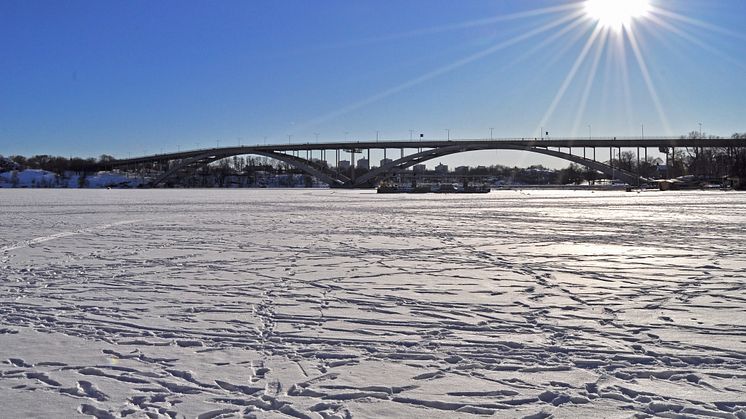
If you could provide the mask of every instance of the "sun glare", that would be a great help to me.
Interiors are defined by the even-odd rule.
[[[597,21],[600,26],[606,28],[614,30],[618,32],[624,28],[628,28],[634,19],[645,17],[650,12],[651,8],[650,0],[587,0],[585,4],[585,11],[587,16]]]

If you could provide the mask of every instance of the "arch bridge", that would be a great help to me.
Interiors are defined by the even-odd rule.
[[[149,183],[151,187],[160,186],[186,169],[200,167],[225,158],[242,155],[254,155],[275,159],[316,178],[332,187],[353,188],[368,188],[411,167],[437,158],[465,152],[485,150],[515,150],[536,153],[566,160],[603,173],[612,178],[633,185],[649,180],[613,166],[614,158],[610,159],[610,164],[596,160],[596,148],[608,149],[611,157],[617,152],[621,157],[621,148],[637,149],[638,165],[642,151],[646,160],[649,148],[657,149],[669,156],[678,147],[717,147],[734,148],[746,146],[746,139],[692,139],[659,137],[643,139],[639,138],[531,139],[421,141],[340,142],[261,145],[210,148],[116,160],[99,163],[96,168],[100,170],[155,165],[167,168]],[[371,150],[381,150],[384,157],[380,166],[355,177],[355,155],[366,156],[369,163]],[[348,167],[339,159],[345,153],[349,156]],[[332,167],[327,159],[330,153],[336,164]],[[388,158],[389,154],[396,155],[398,151],[398,158]]]

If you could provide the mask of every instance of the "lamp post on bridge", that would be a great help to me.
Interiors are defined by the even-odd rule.
[[[490,140],[493,140],[494,138],[493,136],[493,132],[494,128],[489,128],[490,130]]]
[[[450,141],[450,129],[445,129],[445,130],[447,133],[447,141]]]

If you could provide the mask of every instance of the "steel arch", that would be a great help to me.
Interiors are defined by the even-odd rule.
[[[203,166],[221,159],[244,154],[257,155],[274,159],[283,162],[304,172],[333,187],[350,183],[350,179],[343,175],[339,174],[325,173],[322,169],[314,167],[312,163],[304,159],[281,153],[255,150],[248,151],[219,153],[211,151],[183,160],[150,183],[150,187],[156,187],[181,170],[192,165]]]
[[[481,144],[479,145],[455,145],[427,150],[401,158],[377,169],[371,171],[358,178],[352,186],[354,187],[371,186],[376,182],[384,180],[399,171],[433,159],[463,152],[502,149],[533,152],[563,159],[585,166],[621,180],[631,185],[636,184],[639,178],[637,175],[596,161],[567,153],[536,147],[525,147],[506,144]]]

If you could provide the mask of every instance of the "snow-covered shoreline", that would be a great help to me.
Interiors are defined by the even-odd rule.
[[[75,172],[66,172],[62,174],[57,174],[49,171],[38,169],[25,169],[0,172],[0,188],[105,188],[109,187],[130,188],[138,187],[143,184],[143,180],[122,174],[113,172],[100,172],[89,174],[82,174]]]

